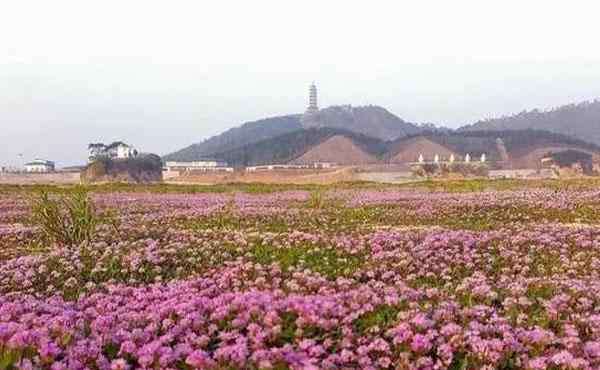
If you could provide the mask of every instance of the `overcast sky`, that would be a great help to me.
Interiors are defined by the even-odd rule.
[[[40,157],[56,160],[60,166],[84,163],[87,143],[121,139],[147,151],[164,154],[248,121],[270,116],[303,112],[309,83],[317,81],[320,106],[378,104],[410,122],[432,122],[454,127],[484,118],[535,108],[546,108],[600,97],[600,6],[597,1],[494,1],[288,0],[196,0],[190,1],[114,0],[6,0],[0,10],[0,165],[19,163],[18,154],[23,153],[24,160]]]

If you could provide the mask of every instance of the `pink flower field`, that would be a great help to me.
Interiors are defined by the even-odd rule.
[[[215,191],[155,191],[146,189],[90,190],[99,221],[91,240],[70,245],[49,238],[32,216],[31,198],[35,196],[34,188],[6,188],[0,192],[0,369],[508,369],[600,369],[600,188],[531,186],[498,190],[468,191],[346,186],[312,189],[280,188],[258,193],[232,187]],[[54,197],[69,191],[53,188]]]

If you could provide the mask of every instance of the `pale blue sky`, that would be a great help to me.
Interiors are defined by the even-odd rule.
[[[0,165],[16,164],[18,152],[27,160],[37,156],[55,160],[62,166],[84,162],[87,142],[122,139],[135,145],[141,150],[164,154],[250,120],[304,111],[308,84],[314,79],[318,84],[321,106],[340,104],[378,104],[408,121],[437,123],[454,127],[484,118],[535,108],[545,108],[600,97],[599,5],[592,1],[347,1],[265,1],[164,1],[20,0],[3,3],[0,22]]]

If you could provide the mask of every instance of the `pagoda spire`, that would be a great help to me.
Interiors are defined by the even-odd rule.
[[[319,110],[318,106],[317,93],[317,88],[314,80],[309,87],[309,103],[307,108],[305,112],[301,118],[301,122],[304,128],[313,127],[318,127],[320,124]]]
[[[309,104],[306,111],[309,114],[318,112],[319,108],[318,109],[317,96],[317,88],[315,82],[313,81],[309,88]]]

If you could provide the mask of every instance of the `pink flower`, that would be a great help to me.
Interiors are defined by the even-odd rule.
[[[420,334],[417,334],[413,336],[411,343],[411,348],[413,351],[418,353],[428,351],[431,347],[431,343],[429,339],[424,335]]]
[[[207,353],[201,350],[196,350],[189,355],[186,359],[186,363],[194,368],[201,369],[207,369],[215,365],[215,363],[210,357]]]
[[[113,370],[125,370],[129,369],[129,367],[124,359],[116,359],[111,362],[110,369]]]
[[[424,314],[418,314],[413,318],[412,323],[417,327],[420,329],[426,329],[432,326],[433,322],[427,318]]]
[[[584,350],[587,356],[594,358],[596,358],[600,357],[600,342],[595,341],[597,342],[587,342],[584,347]]]
[[[552,356],[550,360],[555,364],[560,366],[561,365],[570,366],[574,360],[574,359],[573,355],[569,352],[565,350],[564,350]]]
[[[377,363],[383,368],[387,368],[392,364],[392,360],[389,357],[385,356],[378,359]]]
[[[353,361],[355,357],[353,353],[350,351],[346,349],[343,349],[340,355],[343,362],[347,363]]]

